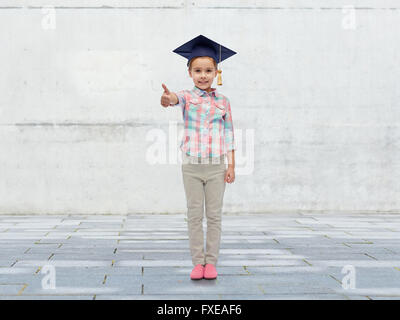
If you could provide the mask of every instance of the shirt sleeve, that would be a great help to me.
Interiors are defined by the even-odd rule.
[[[179,106],[183,109],[186,103],[185,94],[185,90],[181,90],[181,91],[176,92],[176,94],[178,98],[178,103],[174,105],[173,106],[173,107],[177,107]]]
[[[233,125],[232,114],[230,104],[230,102],[228,98],[225,99],[227,100],[226,107],[226,112],[224,116],[224,126],[225,144],[225,148],[226,152],[233,151],[231,150],[236,150],[234,138],[234,130]]]

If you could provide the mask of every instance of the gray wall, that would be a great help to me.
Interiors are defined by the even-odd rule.
[[[0,85],[0,213],[110,213],[114,214],[139,213],[186,212],[186,205],[180,165],[179,149],[182,120],[179,108],[160,107],[161,83],[165,83],[171,91],[193,88],[193,81],[187,76],[186,60],[171,51],[200,33],[219,42],[239,53],[221,64],[223,85],[217,89],[230,98],[237,145],[235,182],[226,186],[223,212],[245,212],[298,210],[349,211],[395,211],[400,209],[400,91],[399,87],[400,1],[379,0],[349,1],[330,0],[254,1],[192,1],[178,0],[156,1],[3,1],[0,5],[1,74]],[[153,155],[157,146],[167,150],[157,162]],[[55,9],[42,9],[50,3]]]

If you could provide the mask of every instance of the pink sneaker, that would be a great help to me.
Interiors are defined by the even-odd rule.
[[[198,280],[203,279],[204,270],[204,266],[201,264],[197,264],[193,269],[191,273],[190,278],[193,280]]]
[[[217,271],[214,265],[212,264],[206,264],[204,270],[204,278],[208,280],[216,279],[217,277]]]

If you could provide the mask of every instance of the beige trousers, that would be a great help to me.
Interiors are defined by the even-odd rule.
[[[210,263],[216,265],[219,253],[221,233],[221,217],[225,187],[225,180],[226,164],[225,156],[214,158],[200,158],[189,156],[183,153],[182,170],[184,187],[186,195],[187,205],[187,216],[189,239],[190,248],[193,265]],[[204,238],[203,227],[204,203],[207,221],[206,250],[204,253]]]

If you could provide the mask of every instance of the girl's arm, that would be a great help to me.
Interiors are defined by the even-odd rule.
[[[228,163],[228,167],[236,168],[235,167],[235,155],[234,151],[236,150],[232,150],[227,152]]]
[[[235,161],[234,152],[235,150],[234,133],[232,115],[229,99],[227,99],[226,109],[226,113],[224,117],[224,123],[225,143],[225,147],[227,151],[228,163],[228,167],[230,167],[234,168],[235,166]]]

